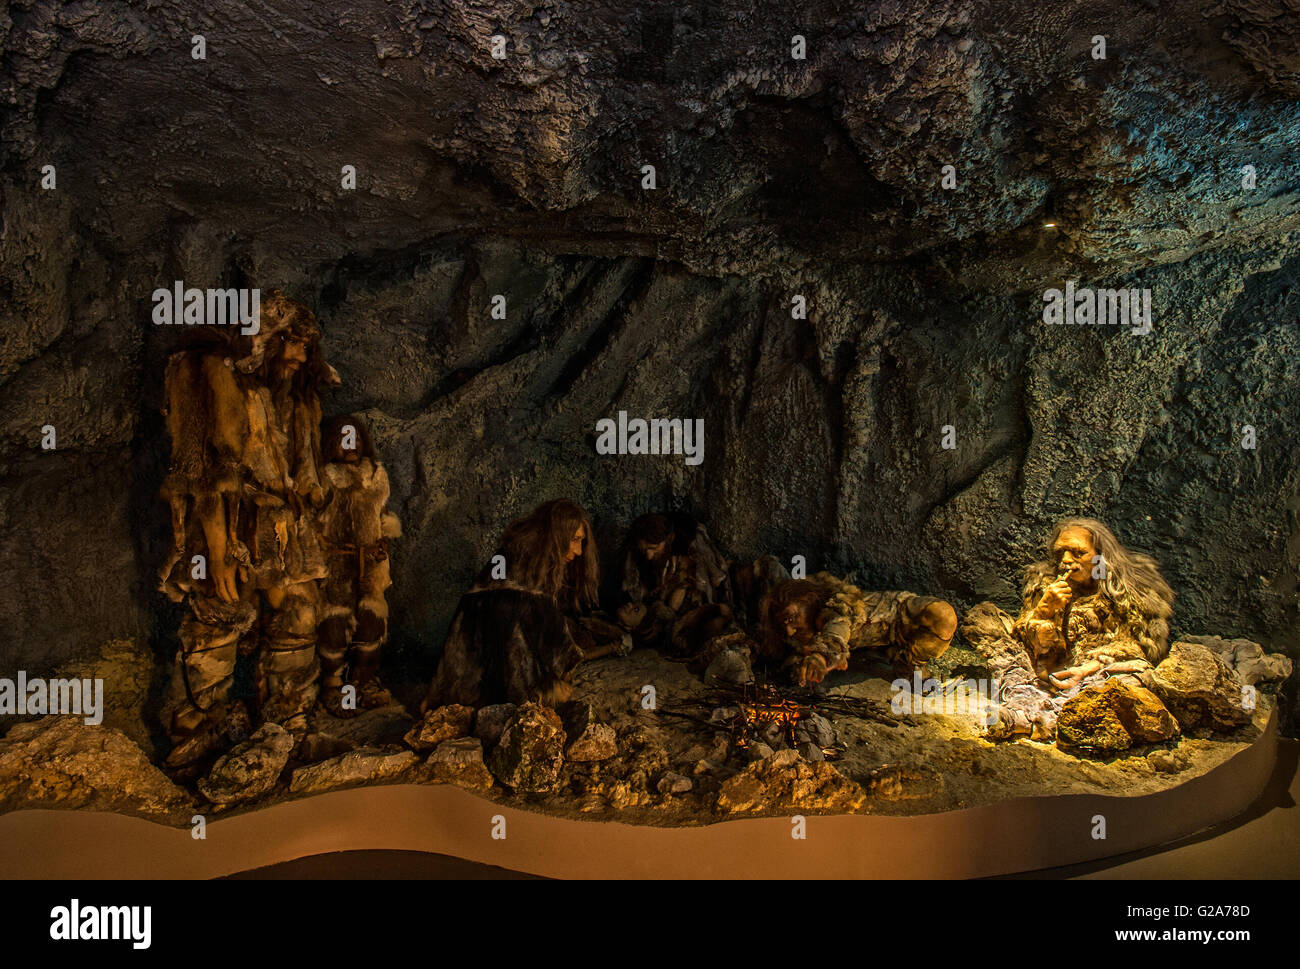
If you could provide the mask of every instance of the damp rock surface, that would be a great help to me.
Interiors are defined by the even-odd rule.
[[[0,740],[0,811],[28,808],[77,808],[114,811],[172,822],[187,823],[196,803],[188,791],[178,786],[150,762],[136,743],[115,727],[86,725],[81,717],[49,716],[37,721],[16,725]]]
[[[198,782],[198,789],[209,802],[224,808],[261,798],[275,787],[296,745],[294,736],[277,723],[266,723],[246,740],[236,745],[218,759],[207,776]]]
[[[1156,668],[1154,674],[1154,688],[1184,729],[1231,730],[1249,721],[1252,713],[1245,707],[1241,680],[1232,666],[1208,647],[1198,643],[1176,642],[1171,645],[1169,654]]]
[[[546,793],[555,786],[564,758],[563,752],[565,736],[561,720],[553,709],[531,702],[520,706],[505,728],[488,761],[488,765],[494,776],[505,786],[522,793]]]
[[[1183,0],[1166,4],[910,1],[850,8],[824,0],[800,8],[810,27],[805,60],[792,57],[788,12],[733,0],[706,8],[663,1],[546,7],[448,0],[432,18],[412,0],[360,0],[351,7],[365,37],[323,5],[294,0],[254,10],[213,0],[209,59],[191,60],[186,13],[169,5],[93,7],[29,0],[4,16],[5,104],[0,140],[0,238],[0,463],[0,570],[14,666],[45,672],[113,640],[175,630],[178,612],[151,589],[169,543],[167,513],[155,498],[167,466],[161,378],[169,355],[194,340],[193,328],[152,325],[147,296],[159,285],[281,287],[319,313],[326,356],[344,380],[325,407],[368,417],[406,536],[393,547],[389,662],[422,663],[507,522],[547,499],[569,494],[592,513],[603,560],[614,563],[623,526],[670,495],[694,508],[730,556],[800,555],[867,584],[1016,607],[1019,576],[1056,518],[1085,509],[1160,562],[1177,595],[1174,636],[1216,628],[1298,656],[1296,460],[1276,435],[1300,408],[1300,301],[1298,27],[1282,6],[1245,0]],[[705,461],[613,461],[590,446],[595,421],[618,413],[705,420]],[[1152,330],[1043,324],[1043,294],[1062,281],[1151,291]],[[1222,416],[1248,412],[1261,440],[1247,449]],[[353,192],[320,159],[346,159],[359,173]],[[957,415],[960,447],[944,451],[938,431]],[[1104,20],[1109,54],[1095,61],[1088,45]],[[1224,152],[1259,167],[1253,190]],[[485,37],[507,36],[508,57],[494,61]],[[506,320],[486,315],[496,294],[508,298]],[[45,163],[57,170],[57,189],[39,187]],[[643,165],[655,166],[656,189],[642,189]]]
[[[471,707],[454,704],[436,708],[427,712],[422,721],[415,726],[405,737],[405,741],[413,750],[420,751],[432,750],[444,741],[468,736],[475,711]]]
[[[1143,687],[1127,683],[1118,678],[1113,678],[1100,685],[1082,690],[1064,704],[1057,719],[1057,742],[1063,746],[1105,752],[1115,752],[1136,745],[1164,742],[1179,734],[1179,725],[1157,695]]]
[[[484,763],[482,742],[475,738],[466,737],[443,741],[436,749],[431,752],[425,762],[425,767],[428,778],[436,783],[448,783],[474,791],[487,791],[493,787],[495,779]]]
[[[409,774],[419,759],[410,751],[389,752],[378,748],[360,748],[314,765],[299,768],[293,772],[289,787],[291,794],[306,794],[344,787],[376,782],[392,782]]]

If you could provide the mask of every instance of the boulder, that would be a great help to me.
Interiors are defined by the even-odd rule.
[[[1236,671],[1241,682],[1245,685],[1255,685],[1261,682],[1274,682],[1289,679],[1293,666],[1291,659],[1284,654],[1266,652],[1260,644],[1244,639],[1228,639],[1218,636],[1187,636],[1184,641],[1206,646]]]
[[[1162,742],[1178,735],[1179,725],[1159,698],[1151,691],[1117,677],[1099,685],[1083,689],[1064,704],[1057,721],[1057,746],[1107,752],[1127,749],[1135,743],[1142,744]]]
[[[807,763],[793,750],[783,750],[766,759],[750,763],[744,770],[723,782],[718,793],[716,809],[725,816],[749,813],[780,813],[792,811],[827,813],[850,813],[860,810],[866,802],[867,794],[861,786],[842,775],[829,763]]]
[[[1199,728],[1220,731],[1230,731],[1249,721],[1252,713],[1243,706],[1242,683],[1235,670],[1222,658],[1204,644],[1180,641],[1173,644],[1168,655],[1156,668],[1153,675],[1154,690],[1173,714],[1184,731]]]
[[[1190,758],[1186,752],[1180,749],[1171,750],[1159,749],[1151,752],[1147,755],[1147,761],[1155,772],[1172,774],[1184,770],[1190,763]]]
[[[566,738],[560,718],[554,710],[534,702],[521,705],[505,728],[488,761],[489,770],[502,784],[519,792],[538,793],[554,790],[564,758],[563,751]]]
[[[672,771],[668,771],[659,780],[657,786],[658,793],[673,795],[689,792],[693,786],[693,781],[689,778]]]
[[[166,679],[171,674],[170,664],[161,663],[146,640],[119,639],[106,642],[88,657],[74,658],[63,664],[51,675],[55,678],[101,679],[106,687],[103,696],[102,725],[119,729],[140,747],[148,757],[159,759],[167,754],[167,743],[157,744],[163,738],[150,730],[149,725],[153,721],[152,690],[155,683]],[[238,741],[246,738],[246,734],[231,739]]]
[[[584,702],[574,702],[563,705],[560,711],[568,743],[565,757],[571,762],[597,762],[606,760],[616,755],[618,750],[615,730],[611,727],[597,722],[591,706]]]
[[[482,742],[485,749],[490,749],[498,743],[506,726],[515,715],[518,708],[515,704],[505,703],[482,707],[477,711],[474,722],[473,735]]]
[[[836,743],[837,737],[834,725],[826,718],[814,712],[807,712],[798,722],[795,729],[795,738],[797,743],[811,742],[821,748],[831,747]]]
[[[474,712],[473,708],[463,705],[453,704],[438,707],[427,712],[421,721],[405,735],[404,740],[412,749],[422,752],[432,750],[447,740],[462,738],[469,735]]]
[[[266,723],[255,732],[249,739],[238,744],[217,760],[207,777],[199,781],[198,789],[207,800],[218,806],[225,807],[257,799],[273,790],[297,743],[293,735],[277,723]]]
[[[573,762],[596,762],[606,760],[617,754],[616,734],[613,728],[604,724],[592,723],[569,746],[566,752],[567,758]]]
[[[472,737],[464,737],[444,741],[430,754],[425,763],[427,776],[435,782],[452,784],[473,791],[486,791],[493,787],[494,780],[484,761],[482,741]]]
[[[825,755],[822,749],[818,744],[808,741],[798,742],[796,749],[800,756],[810,762],[820,762],[825,760]]]
[[[760,741],[756,741],[748,744],[742,749],[742,753],[747,760],[751,762],[765,759],[774,756],[774,749],[767,744]]]
[[[319,706],[310,716],[310,731],[305,738],[299,756],[311,760],[322,756],[331,757],[353,749],[401,743],[404,735],[412,728],[414,721],[403,705],[395,704],[365,710],[350,718],[335,718]]]
[[[121,731],[103,724],[92,726],[75,716],[49,716],[13,726],[0,741],[0,808],[11,810],[22,808],[84,808],[164,818],[182,817],[187,822],[195,806],[191,796],[150,763],[141,748]]]
[[[352,785],[392,780],[408,772],[419,760],[411,751],[392,752],[377,748],[359,748],[318,764],[303,767],[293,772],[289,790],[294,793],[313,793]]]

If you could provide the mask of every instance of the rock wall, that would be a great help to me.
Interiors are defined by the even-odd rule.
[[[649,3],[360,2],[342,16],[301,0],[251,7],[223,0],[196,10],[30,1],[0,14],[9,110],[0,129],[0,563],[13,669],[43,670],[127,636],[171,651],[177,612],[152,589],[167,537],[166,509],[155,499],[168,448],[158,410],[164,361],[190,334],[150,323],[149,293],[160,284],[279,286],[318,309],[328,357],[345,380],[326,410],[363,410],[372,422],[407,535],[394,551],[393,635],[398,657],[427,668],[459,594],[507,521],[548,497],[571,494],[594,514],[602,554],[613,559],[618,530],[638,513],[670,503],[700,513],[729,553],[806,555],[810,567],[854,571],[864,582],[1013,605],[1018,575],[1057,516],[1082,512],[1111,522],[1124,542],[1158,556],[1178,595],[1174,633],[1244,636],[1299,654],[1300,486],[1294,423],[1300,408],[1300,178],[1297,32],[1264,4],[1194,2],[1128,5],[892,1],[861,12],[825,2],[800,9],[735,2],[696,7]],[[1043,325],[1042,291],[1066,281],[1152,290],[1153,332]],[[705,419],[706,459],[596,455],[594,422],[618,413]],[[357,190],[340,188],[341,166],[357,166]],[[489,317],[492,295],[507,296],[506,320]],[[790,59],[793,34],[806,36],[807,59]],[[792,296],[807,297],[808,319],[791,318]],[[507,38],[505,60],[490,57],[491,35]],[[642,190],[643,164],[655,165],[656,190]],[[44,425],[57,429],[56,450],[40,448]],[[55,165],[57,188],[42,190],[43,165]],[[944,164],[954,165],[957,189],[940,188]],[[1108,37],[1105,61],[1090,56],[1097,34]],[[943,426],[955,428],[957,449],[940,448]],[[1241,448],[1244,424],[1256,428],[1257,447]]]

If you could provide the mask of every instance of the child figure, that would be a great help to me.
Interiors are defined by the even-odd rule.
[[[385,508],[390,489],[386,470],[377,460],[366,423],[350,414],[329,419],[322,434],[325,485],[330,497],[321,512],[321,533],[326,544],[328,573],[323,582],[324,614],[318,630],[318,652],[321,665],[320,700],[330,714],[345,719],[365,710],[394,703],[392,695],[381,684],[377,674],[382,646],[386,639],[388,610],[384,594],[391,584],[387,543],[401,534],[398,518]],[[352,685],[356,692],[349,700],[345,686]]]

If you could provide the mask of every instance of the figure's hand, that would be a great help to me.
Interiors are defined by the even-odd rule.
[[[1101,664],[1094,660],[1085,664],[1061,670],[1049,677],[1052,686],[1059,690],[1064,691],[1071,689],[1089,675],[1096,672],[1101,668]]]
[[[215,595],[224,602],[232,603],[238,600],[239,596],[236,579],[236,566],[234,562],[230,561],[224,555],[219,558],[214,558],[208,565],[213,582]]]
[[[1071,600],[1073,593],[1068,581],[1064,579],[1060,579],[1047,586],[1037,608],[1038,613],[1043,616],[1048,616],[1060,610]]]
[[[798,669],[797,686],[801,686],[820,683],[824,678],[828,670],[825,658],[819,654],[809,654],[803,660]]]

